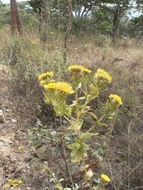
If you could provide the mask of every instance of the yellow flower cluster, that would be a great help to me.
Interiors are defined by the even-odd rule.
[[[89,72],[89,75],[92,71],[88,69],[81,65],[72,65],[68,67],[68,70],[71,72],[82,72],[88,74]]]
[[[122,105],[123,103],[121,97],[115,94],[111,94],[109,97],[109,99],[114,103],[118,103],[116,104]]]
[[[43,73],[38,76],[38,78],[40,81],[44,80],[48,78],[52,78],[54,74],[54,72],[45,72],[47,73]]]
[[[8,181],[9,183],[13,183],[22,184],[24,182],[21,180],[13,179],[9,179]]]
[[[73,89],[71,85],[71,84],[64,82],[56,82],[54,83],[50,83],[44,86],[45,89],[49,89],[59,91],[66,94],[70,94],[74,93]]]
[[[101,69],[97,69],[97,72],[95,74],[95,78],[99,79],[103,79],[107,81],[107,83],[111,83],[112,82],[112,78],[105,70]]]
[[[110,178],[106,175],[105,174],[101,174],[101,179],[105,181],[106,182],[110,182]]]
[[[24,182],[21,180],[13,179],[9,179],[7,182],[10,184],[6,184],[5,183],[4,188],[16,187]]]

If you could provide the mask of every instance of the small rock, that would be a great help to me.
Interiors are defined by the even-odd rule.
[[[13,144],[13,142],[11,138],[9,137],[4,136],[0,136],[0,148],[1,146],[0,151],[0,159],[1,161],[4,157],[5,158],[10,155],[11,151],[11,147]]]
[[[49,157],[48,151],[48,147],[45,145],[43,145],[43,146],[37,149],[36,151],[36,155],[37,155],[39,159],[43,160],[47,160]]]
[[[15,119],[11,119],[11,120],[13,123],[17,123],[17,120]]]
[[[9,113],[11,111],[8,109],[6,109],[5,112]]]
[[[0,123],[4,123],[5,119],[4,121],[4,115],[2,110],[0,110]]]

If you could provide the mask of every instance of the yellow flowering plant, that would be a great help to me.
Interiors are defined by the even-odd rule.
[[[24,180],[18,179],[8,179],[6,184],[4,185],[4,189],[8,189],[12,187],[17,187],[25,182],[22,181]]]
[[[92,72],[92,71],[88,69],[81,65],[72,65],[68,67],[68,71],[70,72],[71,79],[74,81],[75,87],[79,87],[78,86],[80,82],[84,82],[86,84],[88,82],[89,76]]]
[[[66,143],[68,149],[71,150],[71,162],[77,166],[77,164],[81,167],[77,167],[77,171],[81,169],[85,172],[83,172],[84,185],[87,184],[90,186],[90,189],[95,189],[95,187],[92,183],[92,178],[94,174],[91,168],[87,168],[88,162],[90,162],[89,156],[90,150],[90,145],[91,139],[95,139],[99,135],[97,127],[106,126],[110,128],[109,124],[105,123],[105,121],[111,121],[118,109],[121,104],[122,106],[122,101],[121,97],[115,94],[110,94],[105,104],[103,104],[96,110],[92,110],[91,101],[97,101],[100,95],[107,85],[112,82],[112,78],[104,69],[99,69],[94,73],[89,69],[81,65],[72,65],[67,68],[70,74],[71,84],[64,81],[57,81],[53,80],[53,74],[50,75],[48,74],[53,72],[42,73],[38,78],[41,85],[42,82],[44,100],[46,104],[52,104],[56,115],[61,117],[66,120],[70,124],[67,126],[61,126],[62,142],[65,146]],[[86,117],[88,118],[92,118],[95,124],[87,127],[85,124]],[[72,190],[76,189],[73,182],[72,175],[67,166],[70,181],[72,185]],[[106,183],[110,181],[107,176],[101,175],[102,182],[106,180]],[[57,189],[64,189],[61,184],[57,183],[55,187]],[[111,134],[112,130],[108,129],[107,132],[107,139]],[[69,99],[68,96],[71,96],[71,103],[68,103],[67,98]],[[106,118],[111,118],[107,120]],[[64,152],[66,150],[64,147]],[[67,160],[65,164],[67,165]]]
[[[107,175],[103,174],[101,174],[99,181],[98,187],[97,185],[94,189],[95,190],[106,190],[106,187],[105,189],[107,182],[108,184],[111,180]]]
[[[38,80],[40,81],[40,85],[43,86],[49,83],[50,82],[54,81],[53,79],[52,81],[54,74],[54,72],[47,72],[43,73],[38,76]]]

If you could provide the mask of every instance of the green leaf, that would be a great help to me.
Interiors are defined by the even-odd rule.
[[[96,125],[99,126],[109,126],[105,123],[97,122]]]
[[[77,120],[72,120],[71,123],[72,123],[70,127],[67,129],[78,131],[76,130],[80,130],[83,124],[83,120],[81,119]]]
[[[74,100],[70,106],[72,107],[77,105],[77,101]]]
[[[80,148],[76,150],[74,150],[71,152],[71,156],[72,156],[74,162],[79,162],[83,159],[85,152],[85,150],[83,146],[80,146]]]
[[[67,104],[65,102],[59,103],[58,102],[54,104],[54,109],[56,113],[57,116],[62,116],[67,113],[68,113],[69,110]]]
[[[91,96],[93,96],[95,99],[99,94],[99,89],[95,86],[92,84],[90,86],[90,92],[89,92]]]
[[[84,96],[82,97],[77,98],[80,100],[85,100],[87,98]]]
[[[81,145],[78,143],[74,143],[67,146],[69,149],[75,150],[78,150],[79,149]]]
[[[98,119],[97,115],[92,112],[88,112],[94,119],[98,120]]]
[[[51,104],[52,100],[52,98],[45,95],[44,98],[45,105],[46,104]]]
[[[86,144],[80,139],[76,138],[75,141],[75,143],[68,145],[68,148],[72,149],[71,155],[73,163],[74,162],[80,162],[83,158],[86,152],[86,150],[87,144]]]
[[[81,81],[78,85],[77,89],[80,89],[82,85]]]
[[[82,137],[81,137],[83,141],[87,141],[88,140],[92,137],[98,135],[98,133],[82,133]]]

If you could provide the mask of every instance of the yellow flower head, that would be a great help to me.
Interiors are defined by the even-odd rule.
[[[54,83],[50,83],[44,86],[45,90],[46,89],[56,90],[57,86],[57,83],[55,82],[56,83],[52,82]]]
[[[83,71],[83,73],[88,74],[90,74],[92,71],[86,68],[84,68]]]
[[[46,80],[40,80],[40,84],[41,86],[46,85]]]
[[[12,183],[13,187],[17,187],[19,185],[17,184],[13,184]]]
[[[5,183],[4,188],[10,188],[12,186],[8,184],[6,184]]]
[[[73,71],[78,72],[79,72],[83,71],[84,67],[85,66],[79,65],[72,65],[68,67],[68,70],[72,72],[75,72]]]
[[[17,180],[18,185],[19,184],[22,184],[24,182],[21,180]]]
[[[74,93],[73,89],[71,85],[71,84],[64,82],[57,82],[57,90],[58,90],[62,92],[67,94],[71,94]]]
[[[13,183],[13,179],[9,179],[8,181],[9,183]]]
[[[63,189],[61,185],[62,184],[58,184],[54,186],[56,188],[54,189],[62,190]]]
[[[71,84],[64,82],[57,82],[55,83],[49,83],[49,84],[44,86],[46,90],[47,89],[50,89],[59,91],[66,94],[70,94],[74,93],[73,89],[71,85]]]
[[[81,65],[72,65],[68,67],[68,69],[70,72],[74,80],[81,80],[82,78],[86,80],[86,76],[88,76],[92,71],[88,69]]]
[[[15,179],[9,179],[8,182],[11,183],[17,183],[17,180]]]
[[[45,168],[41,169],[41,173],[45,173],[47,170],[48,169]]]
[[[48,78],[52,78],[54,74],[54,72],[45,72],[47,73],[43,73],[38,76],[39,81],[40,80],[43,80]]]
[[[23,150],[25,148],[23,146],[19,146],[18,149],[19,150]]]
[[[109,97],[109,99],[114,103],[118,103],[116,104],[122,105],[123,103],[121,97],[115,94],[111,94]]]
[[[106,182],[110,182],[110,179],[107,175],[101,174],[101,179],[105,181]]]
[[[112,81],[112,78],[105,70],[101,69],[97,69],[96,74],[95,72],[95,77],[98,79],[103,79],[107,81],[109,83],[113,82]]]
[[[36,41],[32,40],[31,39],[31,44],[34,45],[38,44],[37,43]]]

